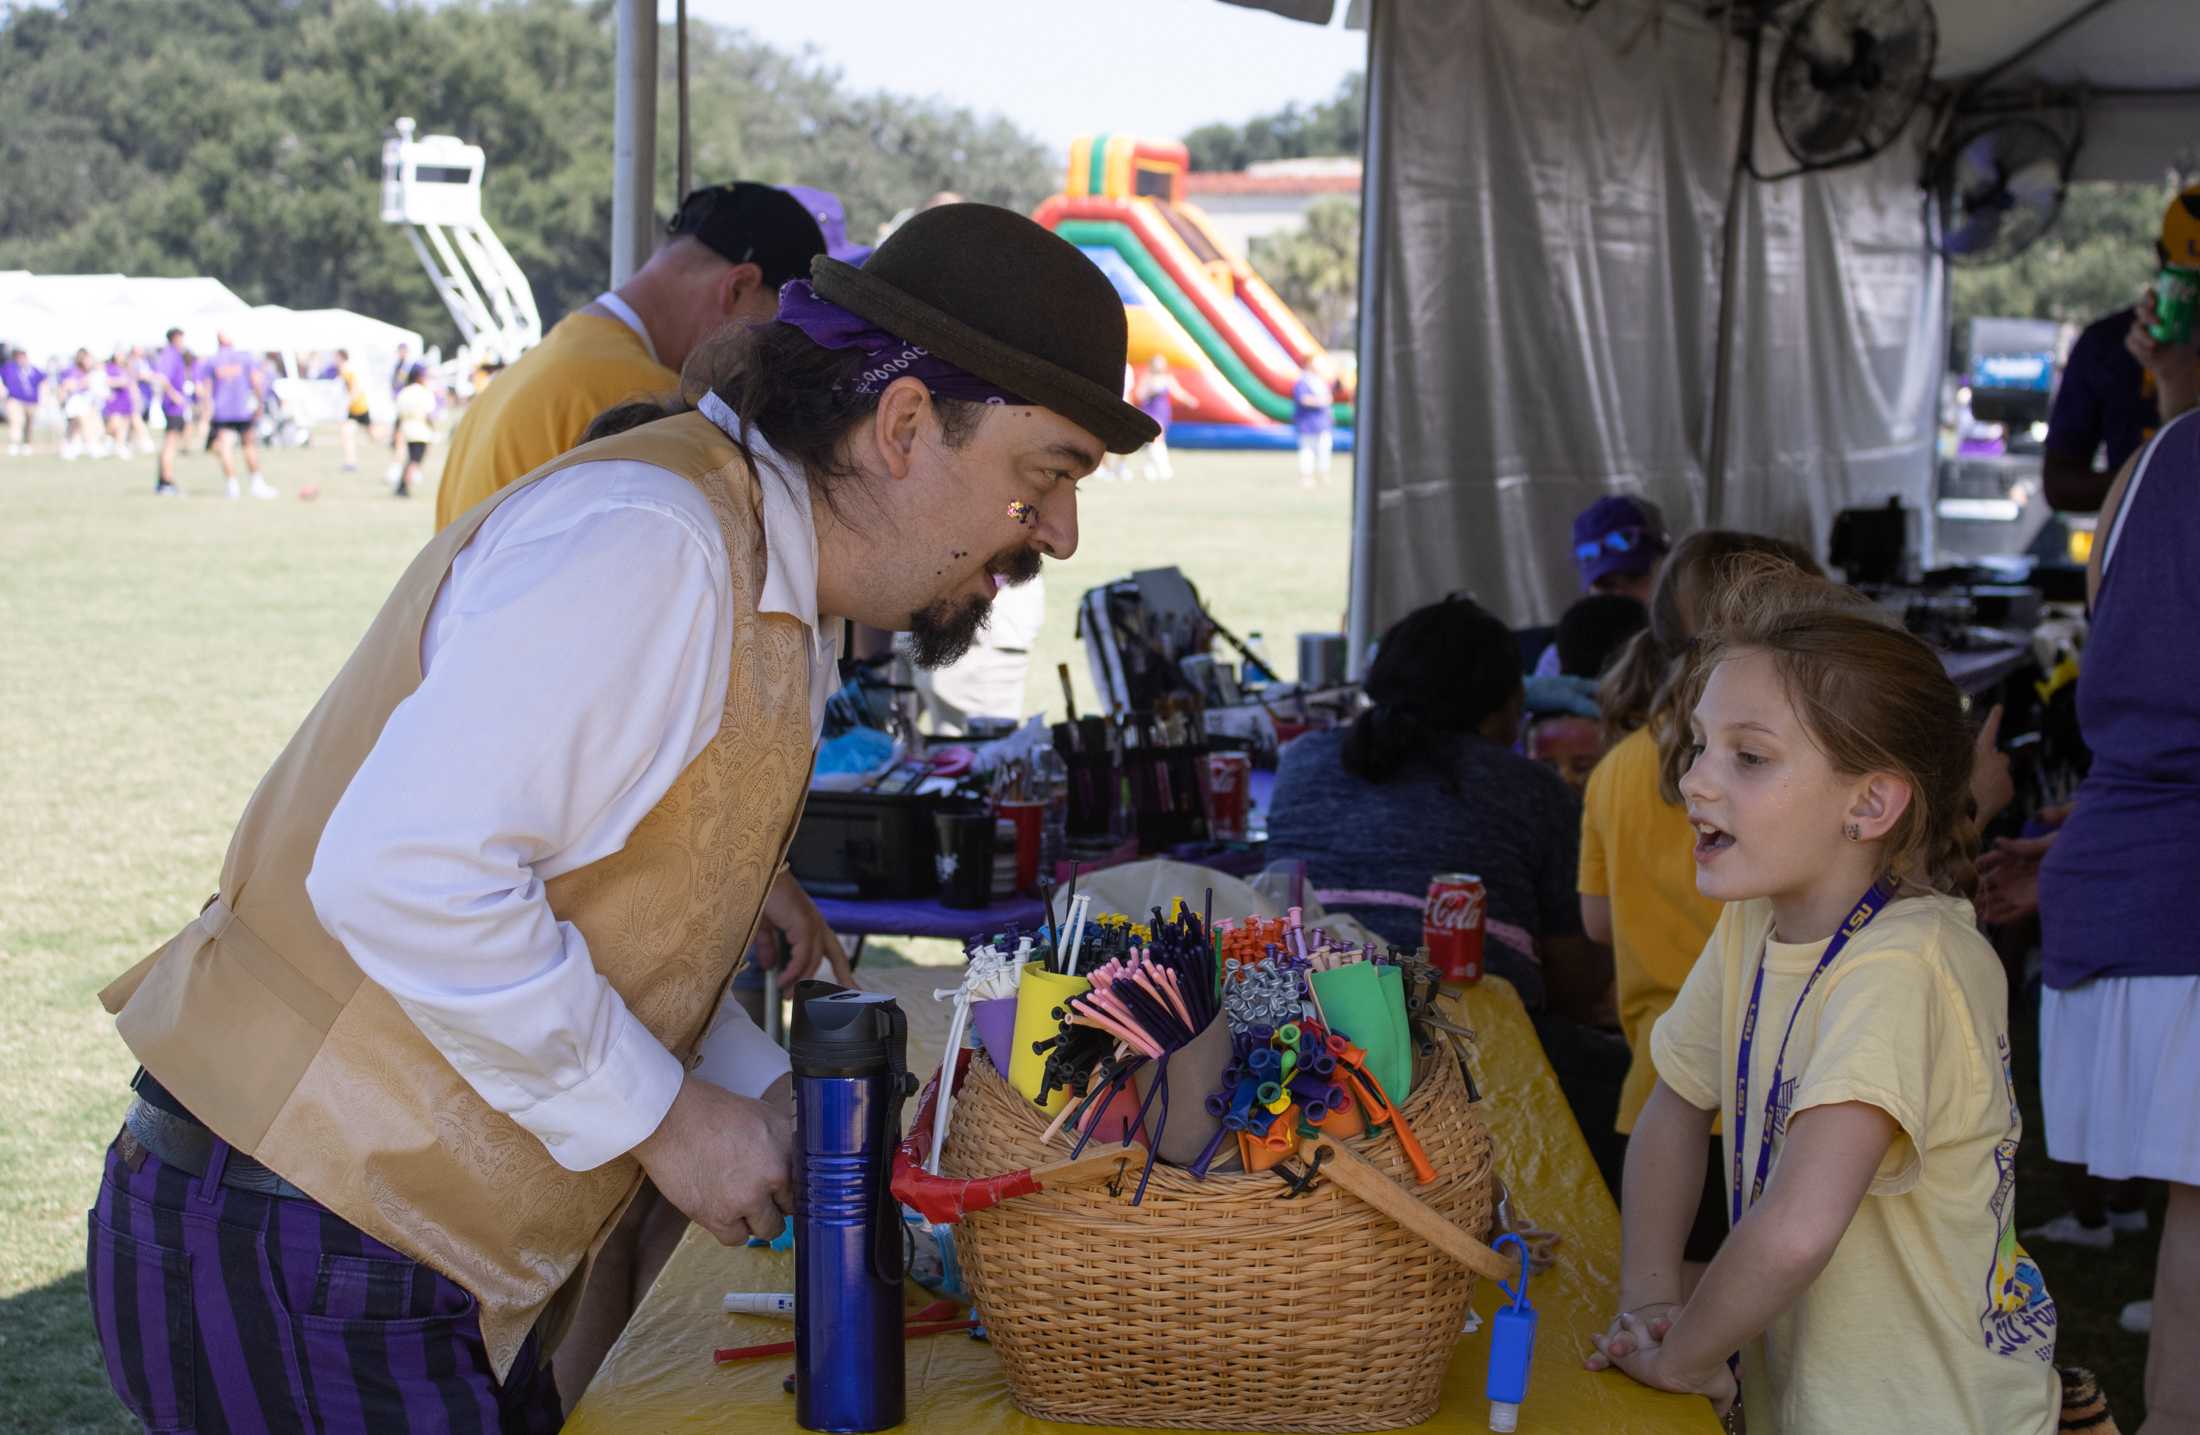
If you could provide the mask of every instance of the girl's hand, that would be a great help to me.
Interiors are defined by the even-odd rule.
[[[1647,1387],[1679,1393],[1702,1395],[1710,1401],[1722,1419],[1731,1408],[1739,1391],[1730,1367],[1722,1361],[1706,1372],[1690,1372],[1672,1368],[1665,1361],[1661,1335],[1653,1338],[1650,1327],[1629,1312],[1618,1317],[1619,1333],[1613,1337],[1593,1337],[1605,1359]]]
[[[1626,1324],[1632,1317],[1654,1342],[1661,1342],[1671,1326],[1674,1314],[1680,1309],[1679,1302],[1652,1302],[1631,1310],[1615,1314],[1604,1335],[1591,1337],[1596,1348],[1585,1360],[1586,1369],[1595,1370],[1613,1368],[1617,1358],[1635,1353],[1637,1349],[1637,1337],[1628,1331]]]

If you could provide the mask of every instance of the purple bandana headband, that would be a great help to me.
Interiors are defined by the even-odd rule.
[[[1028,407],[1030,401],[963,369],[920,346],[878,328],[868,320],[818,295],[807,280],[792,280],[781,288],[778,319],[795,327],[820,346],[832,350],[860,349],[866,365],[855,378],[856,393],[878,395],[896,378],[915,377],[938,397],[962,401]]]

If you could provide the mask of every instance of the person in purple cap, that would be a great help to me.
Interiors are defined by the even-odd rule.
[[[1620,594],[1647,604],[1654,589],[1658,570],[1673,544],[1661,511],[1653,502],[1627,495],[1607,495],[1591,505],[1573,521],[1574,556],[1584,592]]]
[[[784,186],[785,191],[805,207],[817,223],[825,242],[827,256],[860,268],[872,248],[848,239],[844,204],[834,192],[809,186]]]
[[[1650,501],[1626,495],[1608,495],[1595,501],[1572,521],[1573,550],[1583,592],[1630,597],[1647,608],[1661,565],[1673,544],[1660,508]],[[1555,641],[1541,653],[1532,675],[1541,678],[1554,677],[1563,670]]]
[[[26,350],[17,347],[7,351],[5,361],[0,363],[0,403],[4,403],[7,432],[7,451],[10,456],[28,455],[31,451],[30,430],[47,374],[32,364]]]

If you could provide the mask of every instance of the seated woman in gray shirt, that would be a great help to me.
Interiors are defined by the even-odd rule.
[[[1576,1020],[1595,1020],[1609,999],[1609,954],[1582,936],[1576,882],[1580,802],[1552,770],[1514,751],[1523,708],[1523,675],[1517,642],[1503,622],[1463,596],[1415,611],[1384,634],[1365,684],[1372,705],[1347,728],[1302,736],[1284,752],[1268,819],[1271,857],[1302,860],[1325,906],[1353,914],[1390,944],[1409,949],[1421,944],[1421,903],[1432,875],[1447,872],[1475,873],[1487,888],[1485,967],[1513,983],[1532,1012],[1547,1008]]]

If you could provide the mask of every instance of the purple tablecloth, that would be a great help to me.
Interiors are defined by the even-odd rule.
[[[817,896],[815,904],[836,933],[845,936],[907,936],[962,940],[971,936],[999,932],[1012,925],[1031,931],[1043,926],[1047,920],[1045,904],[1037,898],[1013,897],[998,900],[982,910],[946,908],[933,898],[871,901]]]

